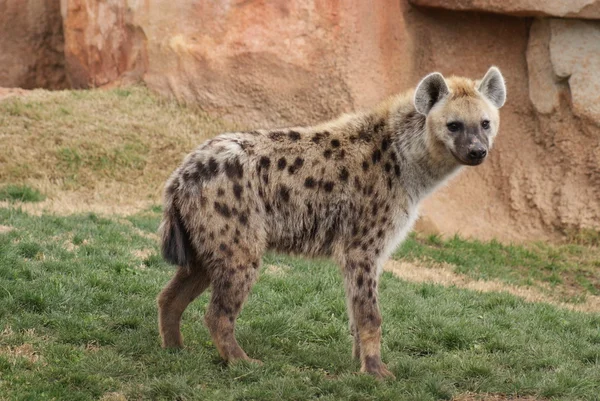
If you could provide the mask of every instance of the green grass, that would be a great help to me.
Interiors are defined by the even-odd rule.
[[[0,188],[0,201],[8,201],[15,202],[13,201],[28,202],[39,202],[45,199],[45,196],[35,189],[24,185],[7,185]]]
[[[126,218],[107,219],[93,214],[59,217],[50,215],[30,216],[15,208],[0,209],[0,224],[14,228],[0,235],[0,398],[20,400],[58,399],[63,400],[91,400],[113,391],[132,399],[199,400],[335,400],[425,400],[448,399],[465,392],[529,395],[553,399],[600,400],[600,315],[571,312],[545,304],[529,304],[506,294],[484,294],[427,284],[406,283],[384,272],[380,288],[384,322],[383,358],[398,379],[381,383],[369,376],[354,373],[360,368],[350,357],[351,346],[340,274],[331,263],[268,254],[266,263],[292,266],[282,274],[262,274],[238,322],[238,339],[248,354],[265,362],[262,366],[240,364],[228,367],[221,362],[202,321],[208,298],[206,293],[190,306],[184,315],[183,332],[187,347],[180,351],[161,350],[157,329],[155,297],[174,271],[158,257],[157,242],[147,234],[155,232],[160,217],[158,208]],[[454,241],[455,254],[488,248],[488,253],[505,255],[505,262],[516,256],[535,262],[536,258],[519,250],[510,251],[493,244]],[[403,252],[414,256],[433,255],[450,244],[426,245],[411,237]]]
[[[524,245],[507,245],[496,241],[486,242],[467,240],[457,237],[445,240],[435,236],[423,239],[413,235],[396,251],[393,257],[442,263],[448,263],[454,266],[455,272],[482,280],[497,279],[511,284],[524,285],[538,285],[542,288],[550,287],[552,291],[556,289],[578,294],[572,301],[581,300],[587,294],[600,295],[600,248],[584,243],[573,243],[562,245],[553,245],[542,243],[535,243]]]

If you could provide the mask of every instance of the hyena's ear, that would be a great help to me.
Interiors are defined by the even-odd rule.
[[[496,108],[500,108],[504,105],[506,98],[506,88],[504,79],[499,69],[493,66],[487,72],[479,84],[478,91],[490,101]]]
[[[424,115],[427,115],[434,105],[445,96],[449,94],[449,89],[442,74],[435,72],[428,75],[424,78],[421,81],[418,85],[414,97],[414,104],[417,112]]]

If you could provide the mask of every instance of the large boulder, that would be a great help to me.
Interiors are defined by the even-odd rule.
[[[550,16],[566,18],[600,19],[600,0],[487,0],[408,0],[412,3],[419,6],[432,7],[461,11],[474,11],[489,12],[520,16]]]
[[[9,87],[33,88],[40,87],[52,89],[58,89],[68,87],[64,68],[63,37],[60,3],[55,0],[0,0],[0,86]]]

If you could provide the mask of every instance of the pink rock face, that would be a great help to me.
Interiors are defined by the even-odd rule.
[[[451,10],[466,11],[478,11],[521,16],[551,16],[567,18],[600,19],[600,1],[596,0],[408,0],[414,4],[420,6],[442,8]]]
[[[29,0],[23,9],[19,0],[0,0],[0,51],[0,74],[0,87],[32,81],[31,87],[53,76],[45,66],[66,63],[62,72],[76,88],[112,85],[131,80],[141,80],[157,93],[199,106],[214,115],[235,122],[242,129],[310,124],[335,117],[341,113],[373,106],[387,97],[415,86],[424,75],[432,71],[480,78],[491,65],[499,66],[508,84],[508,100],[501,112],[501,131],[490,159],[481,167],[471,168],[426,202],[424,210],[436,230],[487,239],[497,237],[504,239],[545,238],[571,228],[600,228],[600,152],[597,141],[600,134],[599,31],[597,22],[546,19],[538,22],[499,14],[600,18],[600,0],[543,1],[531,0],[251,0],[205,1],[141,0],[60,0],[64,29],[64,58],[47,64],[38,60],[55,60],[44,54],[49,43],[56,48],[53,31],[57,0]],[[1,80],[7,76],[29,77],[7,83]],[[489,13],[459,12],[455,10],[484,11]],[[30,20],[47,22],[30,25]]]
[[[15,0],[0,0],[0,86],[31,88],[42,87],[54,89],[58,89],[67,87],[64,65],[62,23],[60,12],[60,4],[55,0],[33,0],[29,1]]]
[[[144,79],[152,87],[163,93],[170,93],[180,100],[196,103],[229,119],[248,125],[316,122],[357,106],[371,105],[408,82],[411,71],[409,59],[397,57],[408,53],[403,14],[399,2],[377,0],[367,4],[361,1],[301,0],[202,2],[177,2],[155,0],[135,10],[136,20],[143,29],[148,39],[149,67]]]
[[[64,26],[66,67],[71,87],[76,88],[85,88],[102,86],[126,77],[132,78],[141,77],[146,67],[145,37],[140,28],[132,25],[132,13],[125,0],[61,0],[61,7]]]

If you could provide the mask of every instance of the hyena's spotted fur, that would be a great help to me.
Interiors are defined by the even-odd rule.
[[[234,337],[235,321],[257,276],[263,253],[268,249],[314,256],[329,256],[339,263],[344,277],[351,331],[354,338],[353,355],[361,360],[361,370],[380,376],[391,375],[380,358],[381,319],[377,298],[378,281],[383,262],[406,235],[416,220],[419,201],[458,170],[462,164],[479,164],[491,144],[498,128],[498,109],[504,101],[504,84],[498,69],[491,69],[481,83],[461,78],[444,79],[440,74],[431,74],[423,80],[417,89],[386,102],[372,112],[345,116],[319,126],[225,134],[204,143],[188,156],[167,182],[163,225],[163,253],[166,259],[181,267],[158,297],[160,329],[164,347],[181,347],[180,318],[187,305],[212,283],[212,295],[205,319],[214,343],[225,360],[249,359]],[[448,132],[452,121],[462,124],[461,132]],[[489,128],[481,129],[482,120],[491,122]]]

